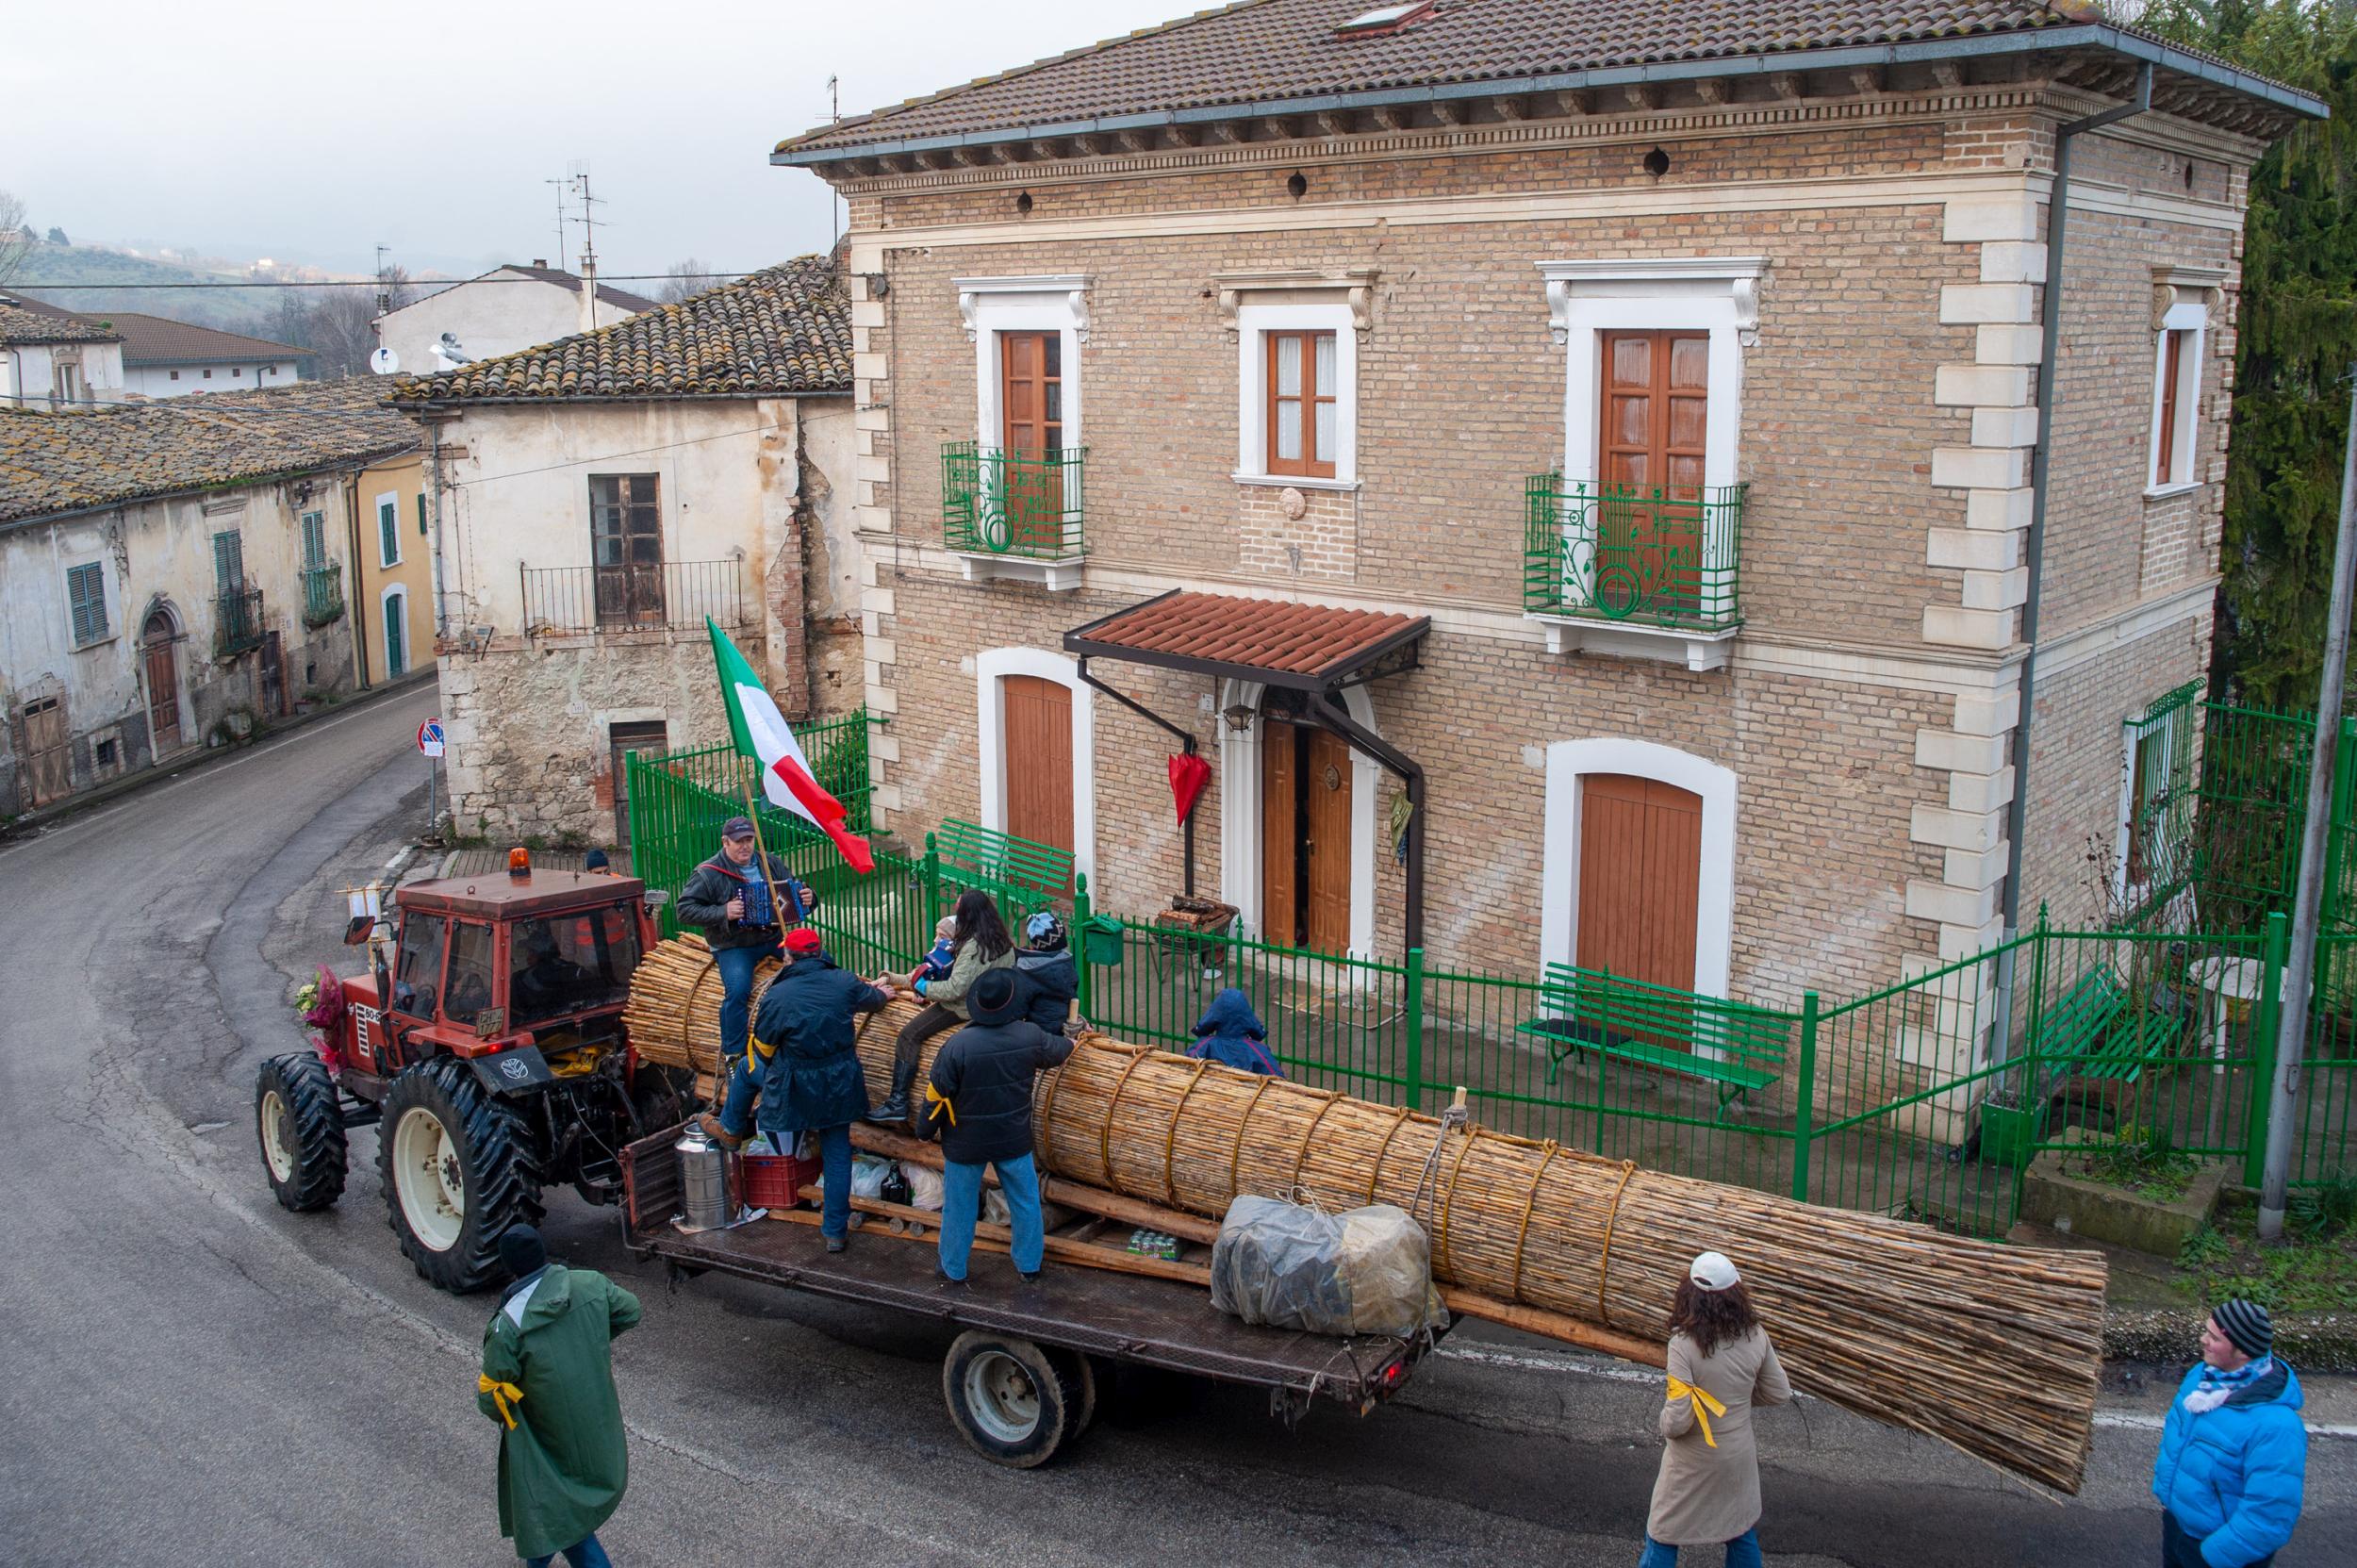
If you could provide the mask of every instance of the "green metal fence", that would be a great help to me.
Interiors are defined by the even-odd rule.
[[[2268,912],[2288,908],[2293,901],[2313,753],[2315,716],[2305,712],[2280,712],[2211,702],[2203,704],[2203,734],[2190,864],[2201,924],[2211,930],[2257,932]],[[2334,932],[2357,931],[2357,718],[2343,717],[2338,736],[2324,870],[2323,929]]]
[[[1723,630],[1739,624],[1739,542],[1748,486],[1649,487],[1566,480],[1559,471],[1534,475],[1525,484],[1525,606],[1533,614],[1587,618],[1697,631]]]
[[[1094,910],[1085,878],[1077,878],[1071,906],[1083,1016],[1120,1037],[1183,1050],[1211,997],[1228,985],[1242,989],[1268,1028],[1268,1048],[1291,1078],[1383,1103],[1435,1111],[1460,1086],[1483,1126],[1631,1160],[1658,1170],[2002,1237],[2019,1215],[2023,1167],[2036,1152],[2099,1134],[2233,1164],[2241,1180],[2258,1180],[2288,923],[2275,915],[2258,934],[2051,931],[2044,920],[2014,942],[1833,1006],[1808,993],[1796,1010],[1751,1009],[1785,1028],[1784,1068],[1772,1084],[1723,1108],[1711,1082],[1593,1048],[1558,1053],[1523,1027],[1553,1012],[1543,985],[1528,977],[1428,966],[1420,949],[1396,961],[1313,953],[1230,932],[1208,935]],[[799,817],[763,806],[766,842],[821,895],[815,924],[839,960],[865,972],[905,971],[921,958],[961,883],[936,851],[906,855],[877,847],[875,872],[861,877]],[[720,823],[744,810],[745,767],[721,748],[628,760],[635,870],[652,886],[676,888],[717,844]],[[2299,1101],[2294,1181],[2311,1185],[2357,1167],[2357,934],[2333,934],[2319,950],[2305,1088]],[[810,753],[865,770],[865,716],[804,733]],[[840,777],[832,782],[864,832],[867,793]]]

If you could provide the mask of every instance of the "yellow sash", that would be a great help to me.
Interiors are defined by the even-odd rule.
[[[946,1112],[950,1126],[955,1127],[957,1123],[953,1103],[950,1098],[940,1094],[935,1086],[929,1081],[926,1086],[926,1098],[929,1105],[937,1108],[928,1113],[928,1119],[935,1118]]]
[[[514,1429],[518,1425],[512,1407],[523,1399],[523,1392],[515,1384],[494,1380],[486,1375],[478,1375],[478,1393],[490,1395],[507,1428]]]
[[[1722,1417],[1727,1413],[1725,1406],[1706,1391],[1673,1376],[1668,1380],[1668,1398],[1673,1403],[1681,1398],[1690,1399],[1699,1427],[1707,1445],[1715,1448],[1716,1444],[1710,1425],[1710,1416],[1717,1415]]]

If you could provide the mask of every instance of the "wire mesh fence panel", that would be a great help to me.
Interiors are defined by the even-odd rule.
[[[2313,1185],[2357,1177],[2357,935],[2330,933],[2319,939],[2299,1092],[2293,1102],[2291,1180],[2295,1185]]]
[[[1091,1021],[1116,1037],[1182,1052],[1195,1041],[1194,1027],[1221,989],[1241,990],[1266,1029],[1266,1047],[1290,1079],[1379,1102],[1404,1104],[1408,1090],[1409,1018],[1404,966],[1325,955],[1268,944],[1226,933],[1206,934],[1115,917],[1120,928],[1119,962],[1092,966]]]

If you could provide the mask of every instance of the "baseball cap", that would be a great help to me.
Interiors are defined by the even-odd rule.
[[[722,828],[722,837],[726,840],[738,840],[755,836],[755,828],[750,818],[741,816],[729,818]]]
[[[822,945],[822,940],[818,933],[806,927],[798,927],[786,932],[783,941],[787,951],[798,954],[807,954],[820,951]]]
[[[1689,1279],[1698,1288],[1714,1292],[1725,1290],[1739,1282],[1739,1276],[1731,1260],[1717,1251],[1706,1251],[1695,1257],[1689,1266]]]

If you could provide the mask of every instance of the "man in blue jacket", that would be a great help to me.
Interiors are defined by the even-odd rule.
[[[845,1251],[849,1213],[851,1163],[850,1124],[866,1114],[869,1103],[861,1062],[856,1052],[858,1015],[882,1009],[894,994],[888,981],[873,984],[836,966],[815,931],[802,926],[785,933],[788,962],[762,998],[748,1055],[753,1066],[745,1081],[758,1084],[757,1126],[785,1147],[803,1131],[816,1134],[822,1161],[821,1231],[829,1253]],[[698,1118],[699,1128],[723,1146],[734,1149],[750,1135],[743,1119],[752,1110],[751,1098],[733,1084],[718,1116],[706,1112]]]
[[[2301,1391],[2290,1366],[2273,1356],[2271,1318],[2263,1305],[2236,1297],[2216,1308],[2200,1338],[2202,1361],[2188,1373],[2167,1416],[2151,1488],[2164,1509],[2163,1568],[2265,1568],[2290,1538],[2301,1507],[2306,1444]]]

